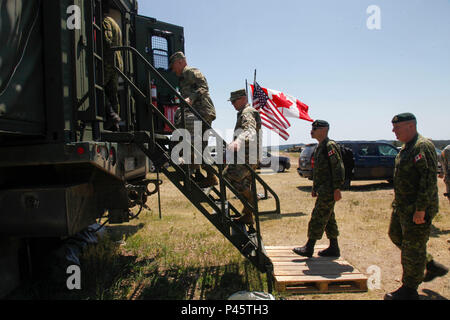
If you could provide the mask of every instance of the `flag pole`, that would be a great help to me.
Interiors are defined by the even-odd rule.
[[[245,79],[245,89],[247,97],[248,99],[248,86],[247,79]]]

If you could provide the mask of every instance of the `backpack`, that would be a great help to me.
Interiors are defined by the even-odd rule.
[[[338,151],[343,162],[345,171],[345,179],[351,179],[351,178],[355,163],[354,162],[354,158],[352,149],[340,143],[336,142],[337,148]]]
[[[354,168],[354,158],[352,149],[342,144],[337,143],[340,153],[342,159],[344,163],[344,167],[346,168],[346,172],[349,167],[350,171]]]

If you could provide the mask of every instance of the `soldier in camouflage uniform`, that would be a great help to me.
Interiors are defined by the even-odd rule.
[[[444,148],[444,149],[441,154],[441,161],[444,178],[444,180],[446,187],[446,193],[444,194],[450,202],[450,145],[449,145]]]
[[[234,132],[234,140],[228,146],[228,150],[236,154],[243,153],[241,149],[245,147],[245,164],[234,163],[228,165],[224,171],[224,176],[232,185],[251,205],[255,205],[253,194],[251,188],[252,178],[251,171],[244,165],[247,164],[254,170],[257,168],[258,157],[260,144],[259,139],[261,127],[261,120],[259,112],[248,104],[247,94],[245,88],[231,93],[230,101],[238,112],[237,116],[237,120]],[[245,224],[253,225],[254,219],[251,209],[244,205],[242,215],[233,221]],[[251,144],[257,147],[250,148]]]
[[[104,78],[104,88],[106,97],[110,104],[106,111],[107,121],[104,128],[115,131],[119,131],[120,113],[120,107],[118,95],[118,73],[114,70],[114,64],[123,72],[123,60],[120,51],[114,51],[110,49],[113,47],[122,46],[122,34],[119,26],[113,18],[109,16],[109,1],[103,1],[102,5],[104,17],[102,25],[103,29],[103,44]]]
[[[180,89],[180,93],[187,103],[193,107],[208,124],[210,127],[216,118],[215,108],[209,94],[209,89],[207,81],[200,70],[188,66],[185,55],[181,52],[175,52],[170,58],[170,67],[179,79]],[[192,166],[196,171],[195,181],[203,188],[219,184],[210,166],[203,166],[207,174],[206,180],[201,174],[199,166],[195,165]],[[185,110],[185,119],[186,129],[190,133],[193,144],[194,134],[194,121],[200,121],[190,110]],[[182,121],[180,107],[175,114],[175,126],[180,129]],[[208,128],[202,125],[202,137],[196,137],[202,139],[202,150],[208,145],[208,141],[203,141],[203,135]]]
[[[392,241],[401,251],[401,261],[403,269],[402,286],[397,290],[385,295],[385,299],[391,300],[418,299],[417,289],[422,281],[430,281],[436,277],[444,275],[448,270],[438,263],[434,261],[431,255],[427,255],[426,245],[429,238],[431,223],[438,211],[437,162],[437,157],[434,145],[427,139],[417,133],[416,118],[412,113],[405,113],[395,116],[392,121],[393,130],[398,140],[405,143],[395,160],[394,181],[394,189],[395,197],[392,205],[393,209],[389,230],[389,236]],[[425,269],[426,273],[424,278]]]
[[[311,136],[319,142],[314,154],[313,187],[312,196],[317,198],[308,227],[308,241],[306,245],[302,247],[294,248],[293,251],[301,256],[312,257],[316,241],[321,239],[324,231],[330,241],[330,246],[326,249],[319,252],[319,256],[340,257],[340,251],[337,239],[339,235],[338,227],[336,222],[334,210],[335,203],[341,199],[341,188],[344,182],[345,175],[345,171],[343,162],[338,145],[332,140],[328,139],[329,123],[323,120],[315,120],[312,125]]]

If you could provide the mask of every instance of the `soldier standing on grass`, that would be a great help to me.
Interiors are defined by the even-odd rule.
[[[450,145],[447,145],[444,149],[441,154],[441,162],[443,171],[445,186],[446,184],[446,193],[444,194],[450,202]]]
[[[436,277],[445,275],[448,271],[445,267],[434,261],[431,255],[427,255],[426,246],[429,238],[431,223],[438,211],[437,162],[437,157],[434,145],[427,139],[418,134],[416,118],[412,113],[401,113],[392,119],[393,130],[398,140],[405,143],[395,160],[394,181],[394,188],[395,198],[392,205],[393,209],[389,230],[389,236],[392,241],[401,251],[401,261],[403,269],[402,286],[397,290],[385,295],[385,300],[415,300],[419,298],[417,291],[418,287],[422,281],[426,282],[432,280]]]
[[[185,55],[181,52],[176,52],[171,56],[169,61],[171,70],[176,74],[179,79],[180,85],[180,93],[187,103],[194,108],[207,123],[209,127],[216,118],[215,108],[209,94],[209,88],[206,79],[203,75],[200,70],[188,66]],[[206,180],[201,174],[199,166],[193,165],[196,172],[194,179],[202,189],[219,184],[216,177],[210,166],[203,166],[207,174]],[[194,139],[194,121],[201,121],[191,112],[186,109],[185,114],[186,131],[187,129]],[[175,114],[175,126],[179,128],[182,122],[180,107]],[[208,145],[208,141],[203,141],[203,135],[208,128],[202,125],[202,137],[199,138],[202,140],[202,154],[204,149]]]
[[[341,188],[344,182],[345,174],[344,165],[336,142],[328,138],[329,124],[323,120],[315,120],[312,125],[311,137],[317,140],[319,143],[314,153],[313,185],[312,196],[317,198],[308,227],[308,241],[305,246],[292,249],[294,252],[302,256],[312,257],[316,241],[321,239],[325,231],[331,245],[326,249],[319,252],[320,256],[340,257],[340,251],[337,240],[339,233],[335,217],[334,209],[335,203],[341,199]]]
[[[224,176],[243,197],[253,206],[255,200],[252,193],[251,186],[252,180],[251,171],[244,165],[247,164],[255,171],[258,163],[250,163],[251,158],[249,152],[250,148],[250,144],[257,144],[255,149],[259,155],[259,135],[261,128],[261,120],[259,112],[249,105],[246,90],[242,89],[231,93],[230,101],[238,112],[237,116],[237,120],[234,133],[234,140],[228,145],[228,149],[233,152],[239,152],[240,148],[245,148],[245,164],[229,164],[224,171]],[[244,205],[242,215],[234,220],[235,222],[253,225],[254,221],[253,215],[251,209]]]

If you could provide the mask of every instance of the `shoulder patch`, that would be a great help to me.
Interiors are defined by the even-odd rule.
[[[415,163],[416,163],[423,158],[423,156],[421,153],[419,154],[416,156],[415,155],[414,162]]]
[[[336,153],[334,149],[333,149],[328,152],[328,156],[330,157]]]

